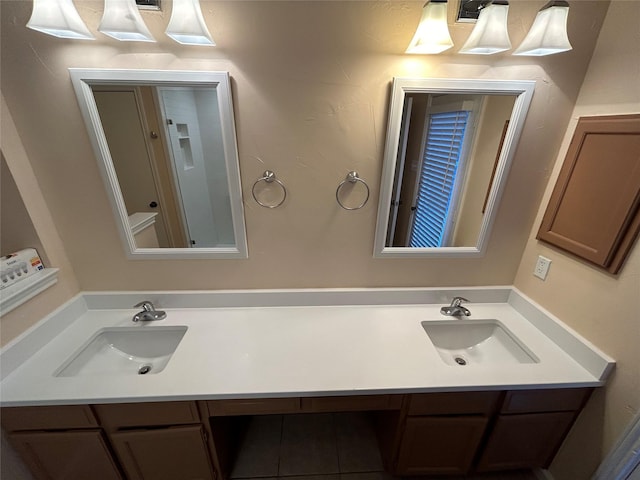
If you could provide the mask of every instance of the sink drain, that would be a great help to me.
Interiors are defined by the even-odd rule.
[[[462,357],[454,357],[454,361],[459,365],[463,366],[467,364],[467,361]]]
[[[139,368],[138,373],[139,375],[143,375],[148,373],[151,371],[152,367],[151,365],[144,365]]]

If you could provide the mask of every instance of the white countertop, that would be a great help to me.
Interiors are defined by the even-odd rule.
[[[0,399],[3,406],[233,398],[363,394],[474,390],[601,386],[615,363],[546,313],[530,305],[522,308],[523,296],[510,294],[510,303],[471,303],[467,305],[473,314],[466,319],[498,319],[535,354],[540,362],[531,364],[449,366],[443,362],[421,325],[421,321],[444,320],[437,305],[345,305],[191,308],[166,308],[167,319],[146,323],[135,323],[130,320],[137,309],[107,308],[90,308],[66,321],[69,325],[46,342],[5,377],[0,386]],[[55,377],[53,373],[101,328],[116,326],[143,329],[184,324],[188,329],[165,369],[153,375]],[[11,355],[28,348],[29,334],[10,345]],[[518,310],[532,313],[526,319]],[[39,329],[48,327],[44,321]]]

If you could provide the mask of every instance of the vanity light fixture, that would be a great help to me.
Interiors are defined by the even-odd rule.
[[[541,9],[537,14],[533,24],[527,35],[518,48],[514,51],[513,55],[530,56],[544,56],[571,50],[572,47],[569,41],[566,28],[569,8],[569,2],[562,0],[552,0]]]
[[[505,51],[511,49],[511,44],[508,33],[507,20],[509,5],[507,0],[495,0],[485,5],[480,4],[480,13],[476,24],[468,39],[459,52],[463,54],[481,54],[486,55],[493,54]]]
[[[135,0],[105,0],[105,4],[103,16],[98,29],[101,32],[118,40],[125,41],[135,41],[156,42],[145,24],[140,14],[136,5]]]
[[[199,0],[173,0],[172,13],[165,34],[180,44],[190,45],[216,46],[207,27],[201,11]]]
[[[449,33],[447,21],[447,0],[430,0],[424,5],[421,19],[415,34],[405,53],[416,54],[438,54],[452,47],[453,43]]]
[[[33,0],[33,8],[31,16],[26,26],[29,28],[54,36],[61,38],[90,40],[94,40],[93,36],[85,25],[71,0]]]

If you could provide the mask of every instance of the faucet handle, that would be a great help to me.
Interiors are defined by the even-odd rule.
[[[461,306],[462,302],[470,302],[466,298],[458,296],[457,296],[453,298],[451,304],[452,307],[457,307]]]
[[[153,305],[150,301],[145,300],[135,305],[134,304],[134,308],[144,308],[142,309],[148,312],[156,310],[155,309]]]

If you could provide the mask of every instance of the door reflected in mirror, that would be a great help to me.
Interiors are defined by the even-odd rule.
[[[235,132],[227,72],[189,72],[126,70],[87,70],[71,69],[72,78],[124,239],[131,256],[178,258],[186,255],[195,258],[246,258],[247,254]]]
[[[395,78],[393,87],[383,167],[374,256],[477,256],[483,253],[509,166],[523,125],[533,92],[534,82],[520,81],[429,79]]]
[[[400,138],[389,218],[386,247],[463,247],[476,245],[485,210],[486,201],[516,96],[510,95],[479,95],[412,93],[405,96]]]

